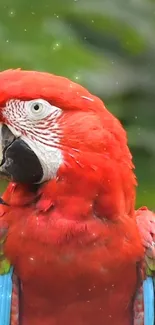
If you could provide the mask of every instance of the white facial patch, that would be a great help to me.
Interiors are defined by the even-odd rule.
[[[4,112],[4,114],[8,121],[7,125],[10,130],[16,137],[20,137],[34,152],[38,158],[41,164],[43,171],[43,177],[41,182],[51,179],[55,177],[59,168],[63,162],[63,158],[62,153],[60,147],[60,142],[62,134],[60,129],[58,120],[62,113],[61,109],[57,107],[52,105],[46,101],[42,99],[35,99],[37,100],[26,101],[14,100],[10,100],[6,105]]]

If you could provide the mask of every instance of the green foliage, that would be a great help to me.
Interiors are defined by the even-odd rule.
[[[155,43],[154,39],[155,23],[155,4],[153,0],[135,0],[131,1],[117,0],[43,0],[13,0],[0,0],[0,69],[21,67],[27,69],[47,71],[66,76],[86,86],[94,93],[102,98],[108,107],[122,122],[128,132],[130,148],[133,153],[139,183],[137,205],[148,204],[151,208],[155,208],[154,192],[155,174],[155,111],[154,107],[155,99]]]

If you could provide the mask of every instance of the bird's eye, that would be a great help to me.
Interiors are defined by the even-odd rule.
[[[44,107],[42,103],[32,103],[31,109],[33,111],[31,112],[38,113],[42,112]]]
[[[62,113],[61,112],[60,108],[53,106],[48,102],[46,100],[40,99],[33,99],[35,100],[27,101],[25,102],[25,106],[27,117],[31,120],[37,121],[43,119],[49,115],[58,113]]]
[[[40,99],[41,100],[37,99],[39,100],[34,100],[27,102],[26,101],[27,108],[27,112],[29,117],[34,120],[39,120],[43,118],[47,115],[49,110],[48,105],[50,105],[46,102]]]
[[[38,111],[40,107],[39,104],[35,104],[33,108],[34,108],[35,111]]]
[[[35,120],[39,120],[43,118],[47,115],[49,110],[48,105],[49,105],[46,101],[39,99],[35,100],[32,100],[28,102],[25,103],[27,111],[27,113],[30,119]]]

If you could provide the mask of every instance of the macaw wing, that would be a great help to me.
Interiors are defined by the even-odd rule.
[[[146,272],[146,274],[150,276],[154,276],[155,274],[155,213],[147,209],[147,207],[142,207],[136,211],[136,217],[137,223],[141,236],[143,244],[146,250],[145,251]]]
[[[155,301],[154,297],[155,287],[155,214],[146,207],[142,207],[136,211],[136,217],[137,223],[145,250],[144,270],[143,270],[145,278],[142,285],[138,290],[135,297],[134,306],[134,325],[155,325]]]

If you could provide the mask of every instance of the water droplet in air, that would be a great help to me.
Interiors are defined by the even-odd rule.
[[[14,17],[16,13],[15,12],[14,10],[10,10],[8,15],[10,16],[8,17]]]
[[[57,50],[61,48],[61,44],[59,43],[55,43],[53,47],[54,52],[56,50]]]

